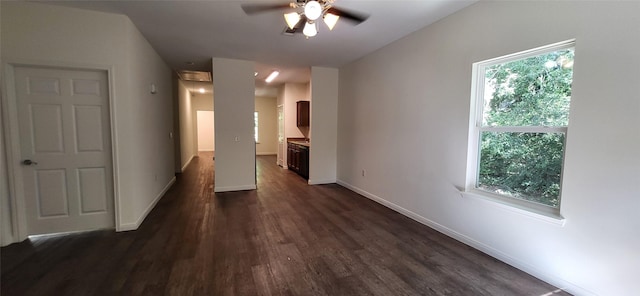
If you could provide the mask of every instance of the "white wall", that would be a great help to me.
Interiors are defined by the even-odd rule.
[[[284,88],[285,90],[284,84],[279,87],[278,86],[277,93],[277,105],[283,105],[284,103]]]
[[[191,95],[192,99],[192,104],[194,112],[198,110],[209,111],[214,111],[214,100],[212,94],[193,94]]]
[[[199,110],[196,111],[197,125],[196,123],[197,133],[198,151],[214,151],[214,111],[203,111]]]
[[[115,138],[114,144],[116,183],[118,214],[116,225],[119,230],[136,229],[167,187],[173,182],[173,139],[169,138],[172,131],[172,94],[171,71],[138,31],[129,19],[124,16],[35,3],[1,2],[1,55],[4,68],[7,63],[22,63],[26,64],[109,69],[113,104],[111,108],[114,120],[112,132]],[[151,82],[157,86],[158,93],[153,95],[149,92]],[[19,227],[24,227],[24,221],[20,221]]]
[[[186,86],[184,81],[179,80],[178,83],[179,116],[180,136],[181,172],[184,171],[194,157],[197,156],[197,142],[195,132],[196,132],[194,124],[195,120],[192,104],[193,102],[191,94]]]
[[[640,2],[486,2],[482,1],[340,69],[338,164],[338,182],[539,277],[578,295],[632,295],[637,293],[638,269],[640,265],[640,202],[637,186],[640,181],[640,135],[637,122],[640,117],[640,22]],[[475,62],[565,40],[576,38],[573,91],[564,172],[561,214],[567,219],[564,226],[513,211],[489,201],[462,196],[456,188],[464,188],[470,101],[471,65]],[[367,170],[366,178],[360,174],[363,168]]]
[[[308,130],[303,127],[299,128],[296,123],[297,121],[297,108],[296,101],[310,101],[309,90],[309,84],[297,83],[285,83],[284,88],[285,133],[285,138],[304,137],[308,136]]]
[[[338,69],[316,67],[312,67],[311,72],[311,76],[310,91],[312,99],[311,108],[311,134],[313,134],[313,139],[310,149],[310,159],[309,184],[323,184],[336,182],[337,150],[338,94]]]
[[[276,97],[259,97],[255,97],[255,109],[258,113],[258,131],[259,143],[256,144],[256,155],[273,155],[277,153],[277,108],[277,101]]]
[[[180,127],[180,99],[179,101],[180,94],[179,79],[177,73],[174,72],[172,75],[172,89],[173,93],[172,97],[175,98],[172,100],[173,118],[173,123],[174,155],[174,173],[182,173],[181,154],[181,145],[180,138],[181,140]]]
[[[132,163],[135,167],[132,182],[130,200],[132,204],[120,208],[121,212],[126,212],[125,207],[132,207],[131,216],[134,220],[122,225],[125,229],[137,229],[142,221],[175,179],[173,158],[174,154],[173,123],[173,108],[172,73],[168,66],[131,22],[127,27],[127,52],[129,84],[129,98],[132,102],[129,114],[134,116],[130,128],[134,129],[133,138],[125,143],[120,149],[126,150],[134,156]],[[155,85],[157,90],[157,94],[150,94],[151,83]]]
[[[254,75],[254,63],[248,61],[214,58],[212,71],[215,96],[215,132],[216,154],[215,192],[256,189],[255,168],[255,143],[253,135],[255,100],[254,90],[255,86]]]

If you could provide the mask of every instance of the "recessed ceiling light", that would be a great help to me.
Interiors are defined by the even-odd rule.
[[[265,82],[269,83],[273,81],[279,74],[279,71],[275,70],[265,79]]]
[[[257,77],[258,76],[258,72],[254,72],[254,77]]]

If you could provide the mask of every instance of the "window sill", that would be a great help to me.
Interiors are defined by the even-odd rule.
[[[556,209],[524,201],[489,193],[481,190],[474,189],[459,192],[463,198],[471,198],[486,202],[507,211],[519,214],[545,222],[563,227],[565,225],[566,219],[560,214],[559,209]]]

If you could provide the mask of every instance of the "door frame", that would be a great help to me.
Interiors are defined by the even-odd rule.
[[[111,156],[114,208],[114,222],[116,230],[120,232],[118,162],[116,146],[117,140],[117,131],[115,123],[116,114],[115,110],[114,71],[113,66],[44,61],[6,59],[2,64],[2,80],[3,90],[1,102],[7,164],[9,197],[11,217],[12,242],[19,242],[24,240],[28,237],[23,174],[23,166],[20,165],[21,153],[17,105],[17,93],[15,87],[15,67],[49,68],[65,70],[96,71],[106,72],[107,76],[109,121],[111,144]]]

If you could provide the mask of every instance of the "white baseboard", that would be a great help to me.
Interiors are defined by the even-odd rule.
[[[336,183],[376,202],[416,221],[483,252],[491,256],[523,271],[533,276],[575,295],[595,296],[598,295],[572,283],[562,279],[554,275],[550,274],[519,260],[514,258],[503,252],[481,242],[453,230],[447,227],[404,208],[366,191],[341,180],[336,180]]]
[[[175,175],[169,182],[145,210],[139,218],[135,223],[123,224],[118,228],[118,231],[129,231],[138,229],[144,220],[147,216],[153,209],[157,203],[171,187],[176,181]]]
[[[269,155],[277,155],[277,152],[256,152],[256,155],[260,156]]]
[[[189,165],[196,156],[194,155],[192,155],[186,163],[182,166],[181,171],[182,172],[184,172]]]
[[[124,224],[120,225],[120,226],[116,231],[116,232],[133,231],[135,230],[140,226],[136,223],[127,223],[129,224]]]
[[[336,183],[336,179],[319,180],[315,180],[309,179],[308,182],[309,185],[316,185],[327,184],[331,184]]]
[[[251,185],[229,186],[224,187],[220,187],[216,186],[214,189],[214,192],[224,192],[239,191],[250,190],[254,190],[257,188],[255,184],[253,184]]]

